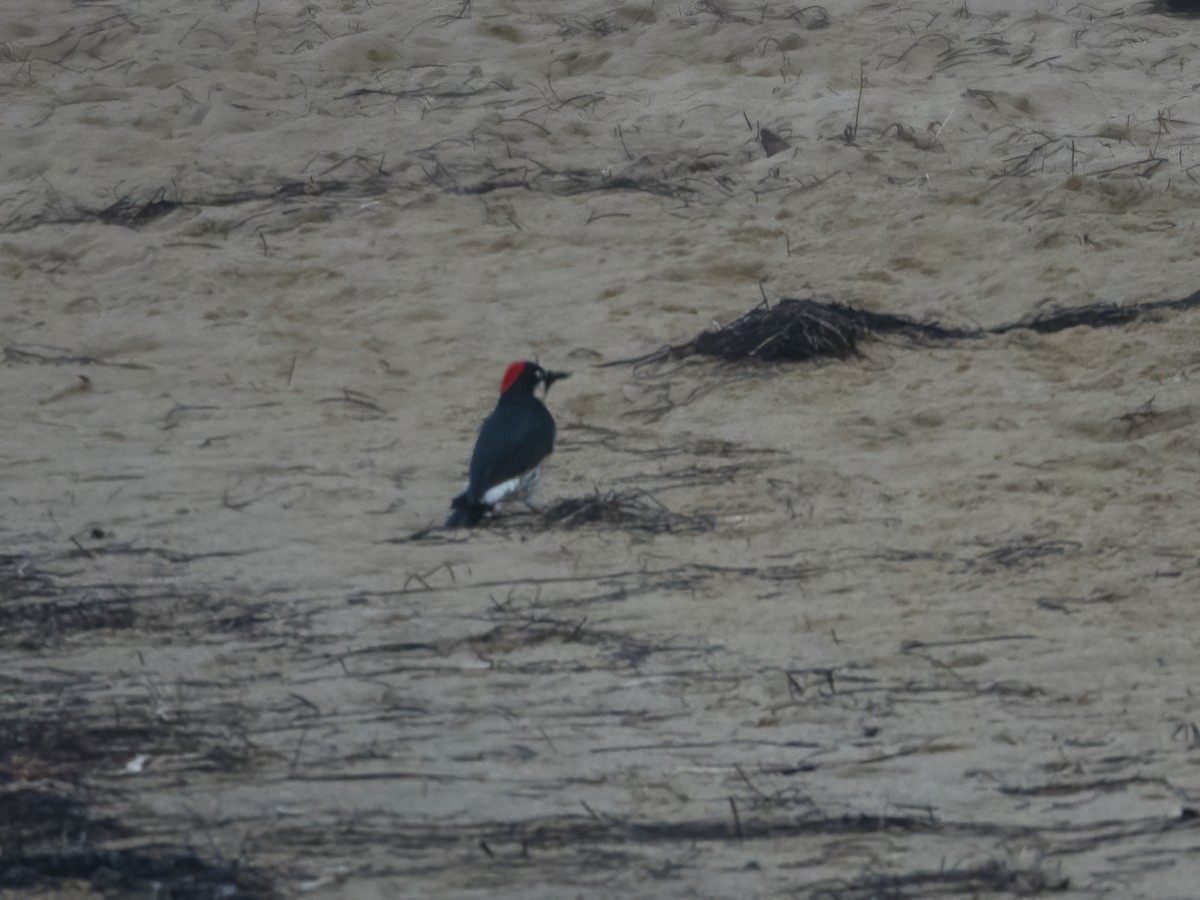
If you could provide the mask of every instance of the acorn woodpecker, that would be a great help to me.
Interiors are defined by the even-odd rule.
[[[504,373],[498,404],[482,425],[471,458],[467,489],[451,502],[452,511],[445,527],[475,526],[500,500],[512,497],[527,498],[535,485],[542,460],[552,452],[556,429],[552,415],[533,392],[540,383],[546,392],[554,382],[567,377],[571,373],[547,371],[534,362],[513,362]]]

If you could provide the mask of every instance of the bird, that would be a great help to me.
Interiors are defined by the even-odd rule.
[[[554,419],[547,408],[534,392],[540,384],[547,393],[552,384],[569,376],[568,372],[547,371],[535,362],[519,361],[510,364],[503,375],[498,403],[482,424],[471,458],[467,488],[453,500],[446,528],[473,527],[500,501],[511,498],[528,499],[538,479],[541,463],[552,452],[556,431]]]

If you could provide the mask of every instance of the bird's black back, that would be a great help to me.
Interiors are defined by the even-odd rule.
[[[511,393],[502,395],[496,407],[483,423],[470,463],[468,488],[466,494],[467,504],[478,505],[489,488],[534,469],[552,451],[556,430],[553,418],[542,402],[530,393]]]

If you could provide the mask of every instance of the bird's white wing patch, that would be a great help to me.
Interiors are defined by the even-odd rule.
[[[495,485],[487,490],[482,497],[482,503],[489,506],[508,500],[528,500],[532,494],[539,476],[539,468],[535,469]]]

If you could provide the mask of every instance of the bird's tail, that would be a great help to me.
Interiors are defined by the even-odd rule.
[[[446,523],[446,528],[474,527],[478,524],[489,507],[481,504],[470,504],[467,499],[466,492],[452,499],[451,506],[452,511]]]

